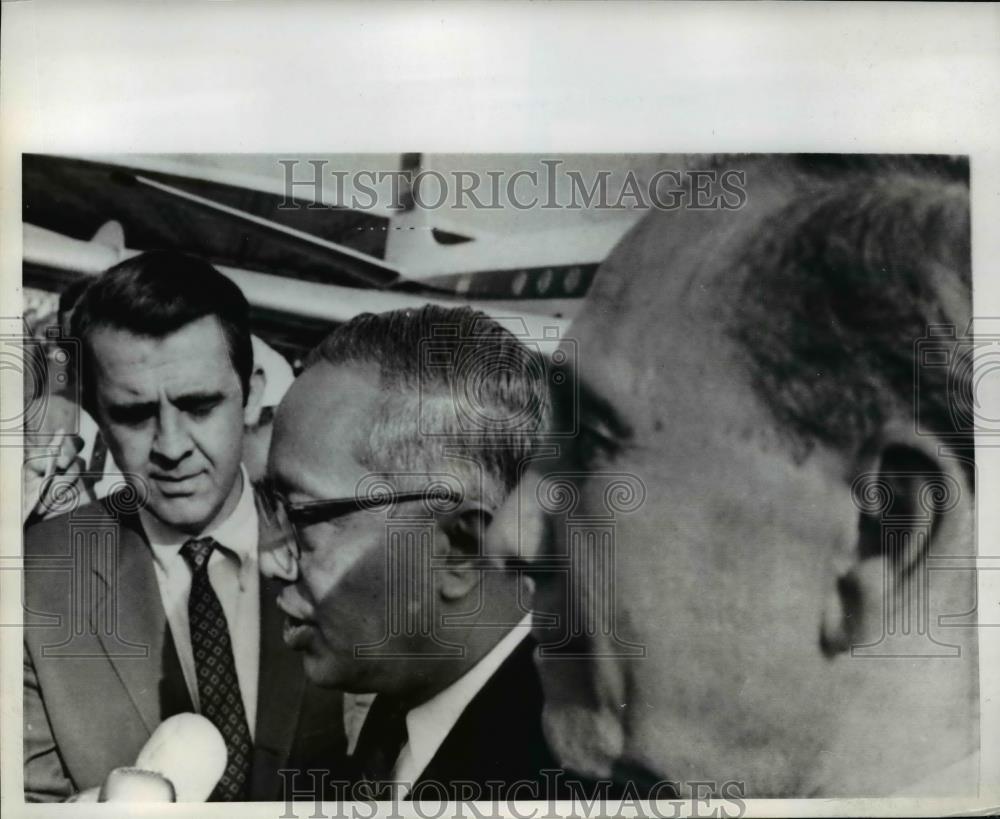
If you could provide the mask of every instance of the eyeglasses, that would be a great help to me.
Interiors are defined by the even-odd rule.
[[[366,494],[296,503],[288,500],[269,482],[258,487],[259,508],[270,528],[269,546],[265,547],[279,562],[283,570],[288,571],[295,567],[302,551],[302,538],[298,528],[321,522],[327,522],[361,511],[371,511],[409,502],[422,501],[430,512],[444,513],[453,510],[463,499],[462,495],[447,489],[436,487],[419,491],[401,492],[381,487]]]

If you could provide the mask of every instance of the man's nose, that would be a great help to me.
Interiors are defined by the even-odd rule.
[[[510,565],[519,565],[530,568],[532,563],[544,554],[546,523],[543,511],[537,501],[535,489],[539,479],[529,471],[495,514],[487,536],[487,549],[489,554],[503,560]]]
[[[298,578],[298,563],[286,545],[282,542],[268,542],[262,539],[259,550],[259,569],[264,577],[281,581],[289,584],[295,583]]]
[[[287,616],[299,619],[313,619],[314,609],[303,596],[299,587],[294,584],[284,584],[277,595],[278,608]]]
[[[161,460],[172,464],[180,461],[191,451],[192,445],[191,439],[181,414],[171,407],[166,407],[159,415],[156,434],[153,443],[152,451],[154,456]]]

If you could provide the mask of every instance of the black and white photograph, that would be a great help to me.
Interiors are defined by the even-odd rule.
[[[383,65],[372,86],[432,101],[447,88],[475,140],[435,139],[424,122],[347,139],[353,91],[328,79],[345,102],[314,131],[267,113],[267,140],[198,133],[193,123],[213,92],[176,81],[179,97],[164,94],[165,66],[209,77],[195,56],[238,41],[222,23],[240,17],[264,53],[292,24],[267,3],[100,4],[98,43],[80,44],[45,2],[11,15],[24,31],[54,32],[54,43],[18,54],[55,53],[53,77],[74,66],[97,77],[100,43],[129,42],[108,64],[120,91],[134,81],[114,72],[144,48],[113,20],[164,22],[143,64],[183,124],[162,140],[136,86],[127,113],[84,138],[11,126],[11,90],[80,124],[77,102],[46,103],[46,67],[6,84],[3,221],[3,625],[3,802],[12,815],[44,816],[97,803],[176,803],[176,811],[227,801],[237,816],[508,815],[683,816],[963,814],[1000,805],[995,769],[998,597],[995,525],[998,314],[992,233],[998,155],[984,132],[966,140],[913,138],[932,126],[915,113],[896,136],[866,141],[812,138],[762,140],[746,130],[586,146],[567,138],[493,144],[481,137],[506,109],[479,101],[481,71],[453,54],[449,75],[418,41],[451,29],[467,47],[487,42],[499,9],[429,4],[344,6],[345,19],[295,3],[296,32],[314,19],[358,38],[338,59],[387,32],[420,55],[410,79]],[[526,33],[561,8],[568,42],[598,42],[607,4],[515,4]],[[720,25],[722,4],[691,7],[645,6],[659,25]],[[685,97],[652,81],[638,97],[609,103],[610,84],[591,88],[619,126],[625,107]],[[836,4],[795,4],[800,28],[824,44]],[[950,88],[941,66],[966,67],[943,46],[909,72]],[[931,41],[937,4],[901,5],[915,32]],[[899,16],[874,3],[862,13],[870,40]],[[294,70],[271,77],[272,100],[310,81]],[[623,4],[623,26],[649,44],[638,5]],[[554,85],[587,96],[579,77],[539,68]],[[956,31],[973,43],[981,28],[955,13]],[[222,101],[221,128],[247,120]],[[241,52],[222,50],[222,66],[247,67]],[[777,21],[766,3],[738,14]],[[980,21],[1000,22],[997,6],[982,6]]]

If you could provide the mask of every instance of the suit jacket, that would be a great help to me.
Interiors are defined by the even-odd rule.
[[[407,795],[407,799],[497,800],[506,798],[535,799],[561,798],[562,773],[543,735],[541,719],[543,694],[533,659],[536,641],[528,635],[513,651],[469,703]],[[338,782],[335,774],[326,784],[324,798],[328,800],[368,799],[373,792],[376,799],[389,799],[388,791],[376,784],[374,791],[362,786],[363,777],[352,759],[352,780]]]
[[[163,609],[150,548],[127,491],[29,528],[25,536],[24,643],[24,785],[26,801],[58,800],[101,783],[112,768],[131,765],[159,722],[177,713],[194,710]],[[299,656],[283,645],[281,612],[276,605],[279,585],[261,577],[261,647],[256,725],[248,795],[252,801],[283,800],[281,768],[295,767],[295,760],[328,753],[335,764],[345,750],[341,695],[307,685]]]
[[[530,635],[523,640],[470,702],[414,785],[411,797],[422,798],[440,799],[440,791],[429,783],[440,783],[452,799],[489,799],[494,798],[545,799],[553,795],[552,788],[558,785],[560,768],[545,739],[542,728],[543,693],[533,657],[537,642]],[[481,795],[472,795],[476,789],[481,789]]]

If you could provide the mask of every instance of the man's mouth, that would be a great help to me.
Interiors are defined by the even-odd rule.
[[[181,495],[188,494],[194,490],[198,481],[202,474],[200,471],[195,473],[179,475],[172,474],[154,473],[150,474],[150,478],[159,486],[162,493],[169,496],[174,495]]]
[[[306,647],[310,639],[314,627],[311,621],[305,620],[286,614],[285,622],[283,632],[283,639],[287,646],[293,649],[300,650]]]
[[[290,648],[297,649],[304,648],[315,626],[314,621],[299,617],[292,613],[287,606],[283,604],[283,599],[278,597],[278,606],[285,616],[283,632],[283,639]]]

